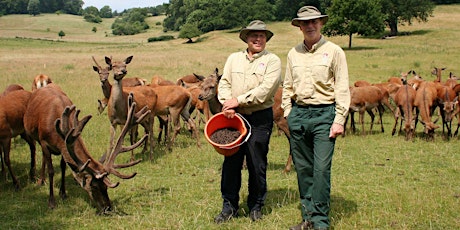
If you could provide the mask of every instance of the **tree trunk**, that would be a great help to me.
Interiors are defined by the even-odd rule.
[[[390,33],[389,36],[397,36],[398,34],[398,30],[397,26],[398,22],[397,19],[393,19],[395,20],[389,20]]]
[[[351,49],[352,45],[352,33],[349,33],[349,41],[348,48]]]

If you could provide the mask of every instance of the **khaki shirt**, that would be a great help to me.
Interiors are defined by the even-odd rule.
[[[281,62],[278,56],[265,50],[252,56],[254,60],[249,60],[247,50],[239,52],[232,53],[228,58],[225,64],[222,76],[218,85],[218,100],[222,103],[229,99],[236,98],[239,104],[236,111],[242,114],[250,114],[253,112],[269,108],[274,104],[274,95],[278,88],[281,82]]]
[[[334,122],[343,125],[349,110],[350,100],[349,81],[348,70],[345,53],[340,47],[331,42],[327,41],[322,37],[318,43],[314,44],[311,50],[307,49],[303,42],[291,49],[288,54],[286,72],[283,86],[282,107],[284,110],[284,116],[287,117],[292,109],[292,101],[301,106],[311,105],[330,104],[335,103],[336,111]]]

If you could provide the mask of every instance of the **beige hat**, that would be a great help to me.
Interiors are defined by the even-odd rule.
[[[291,23],[294,26],[299,27],[299,21],[303,20],[303,21],[315,19],[320,18],[322,19],[324,25],[326,23],[328,19],[328,15],[322,15],[320,11],[315,7],[311,6],[304,6],[300,8],[297,13],[298,18],[294,18]]]
[[[253,20],[255,21],[250,22],[248,26],[240,31],[240,36],[239,34],[240,39],[247,43],[247,36],[249,32],[254,31],[262,31],[266,33],[266,41],[268,42],[271,38],[273,35],[273,33],[269,30],[267,30],[266,25],[263,21],[257,20]]]

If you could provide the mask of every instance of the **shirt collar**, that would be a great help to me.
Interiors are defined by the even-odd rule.
[[[265,50],[265,49],[262,51],[258,53],[254,54],[253,54],[252,58],[254,59],[250,60],[249,57],[247,49],[245,49],[244,52],[246,56],[247,60],[252,61],[253,61],[258,58],[262,56],[268,52],[268,51]]]
[[[313,45],[311,49],[309,50],[307,46],[302,42],[304,49],[307,52],[313,53],[317,50],[325,43],[326,43],[326,41],[324,37],[324,36],[321,35],[321,37],[319,41]]]

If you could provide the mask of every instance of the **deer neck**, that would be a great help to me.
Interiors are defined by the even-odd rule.
[[[104,97],[107,99],[109,99],[110,98],[112,86],[108,80],[101,82],[101,85]]]
[[[111,90],[109,102],[109,116],[113,124],[113,120],[117,120],[115,123],[123,124],[126,119],[127,113],[127,106],[126,99],[124,99],[123,94],[122,81],[120,80],[115,80],[111,88]]]
[[[222,111],[222,104],[218,101],[217,94],[215,94],[212,98],[208,100],[210,110],[212,114],[216,114]]]

